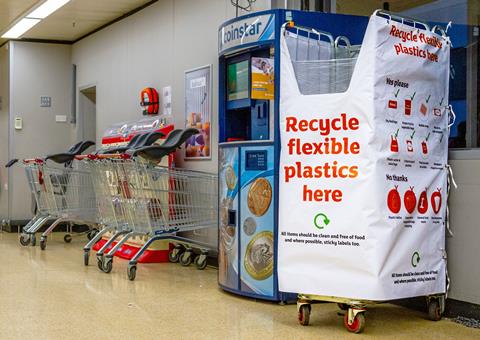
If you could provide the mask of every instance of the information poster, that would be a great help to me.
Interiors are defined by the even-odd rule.
[[[445,262],[445,223],[448,141],[448,96],[450,44],[449,39],[428,31],[376,16],[371,16],[348,90],[342,93],[303,96],[299,89],[285,40],[282,34],[280,117],[281,147],[279,189],[279,221],[278,258],[279,290],[289,292],[380,301],[444,293],[446,289]]]
[[[195,128],[199,130],[199,134],[193,136],[186,141],[185,154],[185,159],[211,159],[211,114],[212,92],[212,67],[209,65],[191,70],[185,72],[185,100],[186,128]]]
[[[274,59],[270,58],[252,57],[251,60],[251,75],[252,79],[251,86],[251,99],[274,100]]]

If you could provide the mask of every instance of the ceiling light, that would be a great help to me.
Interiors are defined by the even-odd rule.
[[[42,20],[38,19],[28,18],[23,18],[18,22],[4,34],[0,37],[4,38],[13,39],[19,38],[22,35],[29,30],[39,22]]]
[[[45,2],[30,13],[25,16],[28,18],[34,18],[43,19],[45,18],[63,6],[71,0],[48,0]]]

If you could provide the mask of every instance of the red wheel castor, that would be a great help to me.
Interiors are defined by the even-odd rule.
[[[309,324],[310,313],[311,311],[311,306],[308,304],[304,304],[300,306],[298,312],[298,321],[301,325],[306,326]]]
[[[441,307],[439,301],[436,299],[432,299],[428,304],[428,313],[429,319],[433,321],[437,321],[441,320],[442,316]]]
[[[361,312],[357,314],[354,318],[353,323],[349,325],[348,320],[348,312],[346,312],[344,318],[344,325],[349,332],[356,333],[360,333],[364,331],[366,321],[365,318],[364,312]]]

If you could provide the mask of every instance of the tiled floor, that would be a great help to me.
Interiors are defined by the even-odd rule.
[[[422,313],[387,304],[371,308],[367,313],[367,324],[365,333],[361,335],[348,334],[342,325],[342,318],[337,315],[338,310],[335,304],[320,304],[313,307],[310,327],[303,327],[297,323],[295,305],[282,306],[242,298],[225,293],[217,287],[217,271],[212,267],[200,272],[193,267],[184,268],[176,264],[139,265],[136,281],[130,282],[126,276],[126,261],[116,259],[112,273],[104,274],[97,269],[92,255],[90,267],[83,266],[82,249],[85,240],[75,239],[72,244],[63,244],[61,233],[48,241],[47,251],[41,251],[39,247],[21,247],[15,234],[0,233],[0,244],[2,263],[0,270],[0,339],[217,339],[333,339],[346,338],[439,339],[480,339],[480,330],[470,329],[446,320],[435,322],[428,321]]]

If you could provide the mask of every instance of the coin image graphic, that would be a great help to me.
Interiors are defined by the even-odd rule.
[[[260,178],[255,180],[251,186],[248,193],[247,202],[250,211],[256,216],[261,216],[265,214],[269,207],[271,202],[272,196],[272,188],[268,180],[264,178]]]
[[[250,241],[247,246],[244,261],[244,267],[249,275],[256,280],[265,280],[273,274],[273,257],[274,253],[273,238],[273,233],[269,231],[264,231],[255,235]]]
[[[237,181],[237,177],[234,170],[232,166],[228,165],[225,171],[225,179],[228,189],[232,190],[235,188]]]
[[[243,230],[246,235],[250,236],[254,234],[257,226],[255,220],[251,217],[247,217],[244,222],[243,225]]]

